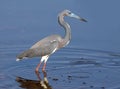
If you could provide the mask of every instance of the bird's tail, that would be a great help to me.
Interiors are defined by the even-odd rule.
[[[32,57],[33,53],[34,53],[32,49],[29,49],[25,51],[18,55],[16,61],[19,61],[23,59],[30,58]]]

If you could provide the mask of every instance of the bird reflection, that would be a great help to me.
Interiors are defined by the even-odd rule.
[[[38,78],[38,80],[33,80],[20,77],[16,77],[16,81],[19,83],[21,88],[28,89],[52,89],[52,88],[49,84],[47,77],[47,72],[45,71],[43,71],[44,78],[42,79],[41,80],[40,73],[39,72],[35,72]]]

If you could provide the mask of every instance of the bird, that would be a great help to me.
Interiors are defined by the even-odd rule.
[[[43,62],[44,62],[44,64],[42,68],[42,71],[45,71],[46,67],[46,65],[47,61],[51,54],[52,54],[58,50],[64,47],[69,44],[69,43],[71,39],[71,30],[70,26],[64,19],[64,17],[69,16],[67,17],[72,17],[84,22],[87,22],[87,20],[75,14],[69,10],[66,9],[62,11],[58,14],[58,23],[63,27],[65,31],[65,35],[63,37],[59,35],[56,35],[58,34],[48,36],[37,42],[31,47],[28,49],[24,51],[18,55],[17,54],[17,58],[16,61],[20,61],[27,58],[40,57],[41,59],[37,66],[36,65],[35,71],[38,72],[40,67]]]

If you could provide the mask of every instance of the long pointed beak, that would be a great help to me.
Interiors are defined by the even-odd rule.
[[[80,17],[73,13],[72,13],[68,16],[81,20],[79,21],[87,22],[87,20],[85,20],[85,19]]]

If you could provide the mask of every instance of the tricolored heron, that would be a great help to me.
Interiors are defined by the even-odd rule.
[[[65,36],[63,37],[62,37],[59,35],[52,35],[45,38],[39,41],[35,44],[29,49],[23,52],[19,55],[17,57],[16,61],[23,60],[21,59],[28,58],[37,57],[41,57],[40,63],[38,64],[35,70],[35,71],[39,71],[40,66],[43,61],[44,63],[44,64],[42,68],[43,72],[45,70],[46,64],[47,61],[50,55],[53,54],[53,53],[61,48],[65,47],[70,41],[71,39],[71,30],[70,25],[66,22],[64,21],[64,17],[67,16],[75,18],[80,20],[81,21],[87,22],[86,20],[76,15],[70,11],[69,10],[65,10],[61,12],[58,16],[58,21],[60,25],[64,28],[65,32]]]

